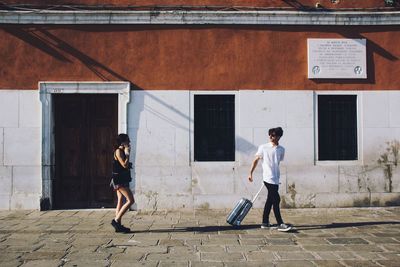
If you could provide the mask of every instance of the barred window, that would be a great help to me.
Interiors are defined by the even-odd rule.
[[[322,161],[327,160],[358,160],[357,133],[357,95],[318,95],[318,159]]]
[[[235,95],[194,95],[194,161],[235,161]]]

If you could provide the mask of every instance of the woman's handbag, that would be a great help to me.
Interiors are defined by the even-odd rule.
[[[130,173],[130,170],[128,170],[122,173],[118,173],[112,172],[111,180],[110,183],[110,187],[112,187],[117,184],[122,184],[131,182],[132,180]]]
[[[113,187],[114,188],[116,184],[119,184],[120,183],[119,174],[117,173],[112,172],[110,183],[110,187]]]

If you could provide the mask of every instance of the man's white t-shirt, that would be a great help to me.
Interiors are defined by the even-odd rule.
[[[256,156],[260,157],[263,161],[262,163],[263,171],[263,180],[270,184],[279,184],[280,174],[279,166],[280,162],[284,159],[285,150],[283,146],[277,145],[279,146],[275,146],[270,142],[259,146],[257,151]]]

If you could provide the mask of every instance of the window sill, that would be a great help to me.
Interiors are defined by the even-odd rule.
[[[360,160],[336,160],[318,161],[319,160],[315,161],[315,165],[318,166],[335,166],[333,165],[347,166],[362,165],[362,161]]]

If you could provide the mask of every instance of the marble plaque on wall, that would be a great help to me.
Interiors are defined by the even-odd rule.
[[[308,79],[367,79],[366,48],[366,39],[314,39],[312,38],[307,40],[308,46]]]

